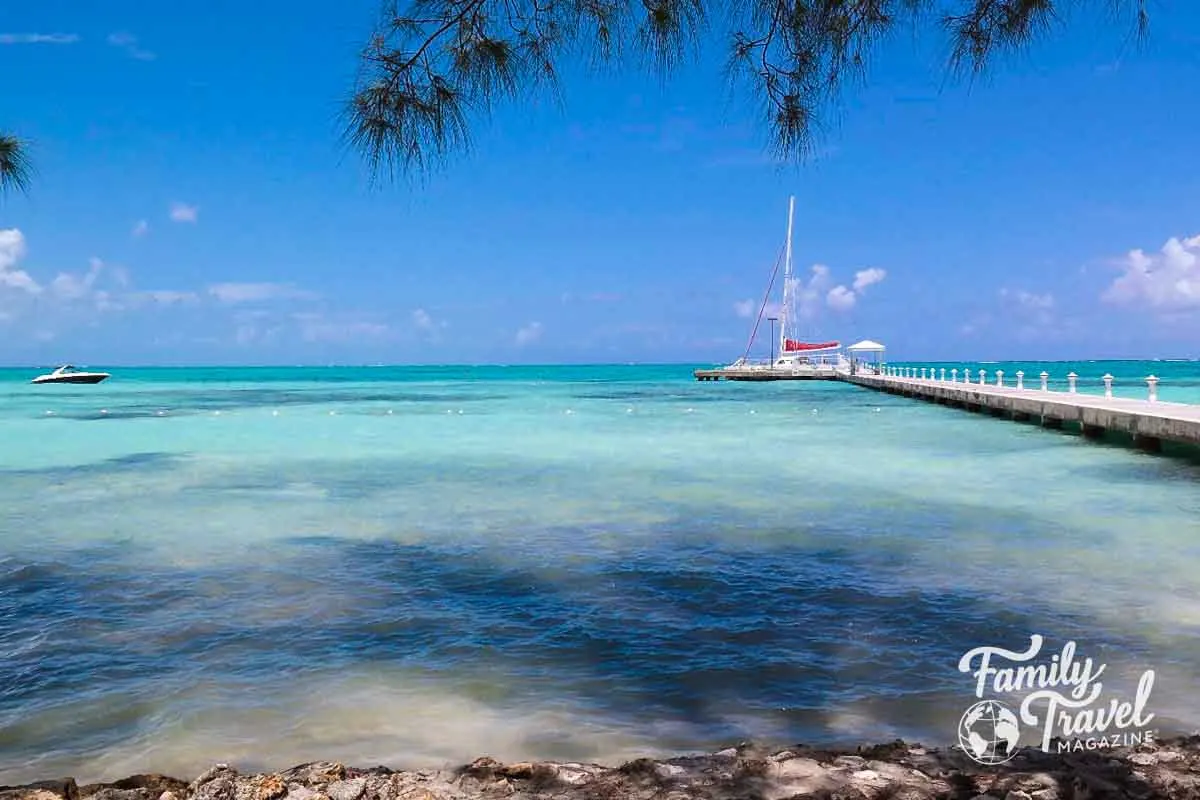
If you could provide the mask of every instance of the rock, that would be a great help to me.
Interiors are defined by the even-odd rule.
[[[671,780],[687,774],[687,770],[681,766],[673,764],[657,764],[654,768],[658,775],[665,780]]]
[[[100,788],[85,795],[86,800],[154,800],[158,796],[149,790],[143,788],[121,789],[109,786]]]
[[[67,779],[70,783],[70,789],[66,787],[65,782],[52,781],[44,782],[49,786],[34,784],[18,787],[0,787],[0,800],[76,800],[78,796],[78,790],[73,779]]]
[[[230,773],[235,778],[237,774],[236,770],[232,770],[228,765],[222,763],[215,765],[204,772],[193,781],[188,787],[188,793],[194,792],[197,787],[214,779],[223,773]]]
[[[190,800],[241,800],[237,795],[235,777],[222,774],[200,784],[190,796]]]
[[[342,780],[346,777],[346,767],[338,762],[319,761],[307,763],[293,767],[279,774],[279,777],[289,784],[294,782],[309,786],[326,784]]]
[[[496,769],[496,773],[509,778],[520,779],[529,779],[533,777],[535,772],[535,765],[528,762],[519,762],[505,766],[501,766]]]
[[[91,796],[101,789],[111,789],[123,791],[137,790],[148,800],[162,800],[163,795],[168,794],[174,799],[187,793],[188,786],[185,782],[171,777],[158,774],[138,774],[109,784],[84,786],[79,789],[81,797]]]
[[[332,800],[359,800],[365,790],[367,782],[365,778],[356,778],[354,779],[336,781],[325,787],[325,794]],[[272,798],[263,798],[260,800],[275,800]]]
[[[587,782],[591,780],[592,776],[591,772],[581,767],[581,765],[561,765],[555,768],[555,776],[557,781],[567,785],[576,786]]]
[[[826,767],[811,758],[792,758],[775,765],[775,777],[787,779],[799,779],[812,777],[818,775],[824,775],[827,771]]]
[[[905,746],[902,741],[848,752],[798,746],[773,753],[745,744],[714,753],[660,760],[643,757],[614,768],[594,764],[521,761],[506,765],[486,756],[458,769],[395,771],[387,767],[353,768],[334,762],[310,762],[277,773],[242,775],[224,763],[213,766],[189,784],[166,776],[145,773],[111,783],[78,787],[71,778],[0,788],[0,800],[500,800],[705,800],[817,798],[828,800],[933,800],[937,798],[975,798],[979,800],[1148,800],[1159,797],[1183,800],[1200,800],[1200,736],[1127,749],[1100,752],[1046,753],[1029,747],[1004,766],[983,768],[956,751]]]
[[[77,800],[80,796],[80,791],[73,777],[60,779],[41,781],[20,786],[0,786],[0,800]]]

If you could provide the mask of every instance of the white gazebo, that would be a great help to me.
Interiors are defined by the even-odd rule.
[[[867,365],[869,369],[873,369],[877,375],[883,372],[883,354],[886,349],[884,345],[872,340],[863,340],[848,347],[847,350],[851,355],[852,372],[856,372],[861,366],[860,357],[865,355],[874,354],[874,363]]]

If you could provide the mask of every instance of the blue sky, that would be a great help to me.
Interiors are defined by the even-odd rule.
[[[609,76],[568,71],[563,101],[503,106],[476,127],[473,150],[422,186],[369,184],[363,164],[341,144],[339,114],[377,10],[376,0],[171,4],[45,0],[6,10],[0,29],[0,128],[31,140],[38,170],[31,194],[0,197],[0,364],[625,362],[728,361],[740,355],[751,327],[746,301],[759,301],[784,236],[788,195],[796,194],[795,266],[804,280],[805,337],[883,340],[895,359],[1153,357],[1200,357],[1200,178],[1193,169],[1200,118],[1200,7],[1177,1],[1155,5],[1147,45],[1131,47],[1126,23],[1086,18],[1018,57],[1006,59],[975,86],[947,79],[942,39],[901,37],[874,53],[869,80],[829,113],[816,160],[798,169],[771,163],[752,108],[728,102],[715,47],[664,84],[633,69]]]

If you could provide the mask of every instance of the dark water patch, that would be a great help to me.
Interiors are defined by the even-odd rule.
[[[218,392],[155,392],[153,400],[140,393],[134,399],[125,394],[91,399],[90,408],[80,408],[80,398],[71,397],[67,407],[52,414],[39,414],[38,417],[84,420],[187,416],[218,411],[230,413],[241,410],[337,405],[356,406],[363,404],[388,403],[404,406],[439,404],[453,404],[457,407],[499,402],[510,399],[510,395],[495,392],[373,391],[333,391],[324,388],[310,391],[283,391],[267,389],[229,389]]]
[[[663,392],[644,389],[633,389],[621,391],[611,389],[606,391],[586,391],[572,392],[569,397],[582,400],[657,400],[663,397]]]
[[[451,675],[473,666],[528,700],[569,697],[635,724],[685,720],[716,741],[745,732],[729,720],[730,710],[763,709],[795,740],[817,740],[830,735],[834,711],[854,703],[878,704],[930,689],[969,700],[972,682],[956,670],[962,652],[981,643],[1023,647],[1034,631],[1090,649],[1103,637],[1118,657],[1162,657],[1134,635],[1111,635],[1094,616],[1064,610],[1052,597],[1015,597],[947,558],[945,571],[958,576],[953,589],[923,587],[902,534],[886,539],[887,525],[933,526],[974,513],[975,508],[882,494],[877,501],[903,500],[894,514],[866,527],[835,514],[782,507],[775,516],[706,502],[702,519],[681,502],[676,517],[611,546],[620,528],[591,526],[518,530],[484,544],[457,536],[417,544],[308,535],[270,544],[261,557],[217,566],[184,567],[135,559],[130,544],[70,551],[55,561],[10,559],[0,564],[0,648],[18,679],[0,692],[0,741],[32,753],[92,725],[98,741],[119,742],[129,729],[83,715],[43,729],[19,727],[30,711],[96,697],[114,702],[134,691],[155,697],[196,680],[278,698],[280,676],[316,668],[346,670],[377,664]],[[333,464],[301,464],[294,473],[242,471],[243,486],[283,486],[291,473],[307,483],[341,485]],[[454,480],[552,480],[552,472],[517,463],[509,473],[476,463],[460,474],[446,468]],[[359,465],[380,467],[379,487],[429,466],[382,458]],[[1020,530],[1021,514],[1009,519],[987,518],[999,537]],[[1175,656],[1194,672],[1195,650],[1185,647]]]
[[[796,741],[826,737],[818,718],[795,709],[832,709],[932,689],[970,698],[970,681],[956,671],[960,655],[985,642],[1023,647],[1032,631],[1089,642],[1098,638],[1094,620],[1063,612],[1035,597],[1018,604],[998,603],[989,586],[928,590],[913,584],[892,556],[837,539],[757,550],[672,539],[673,521],[618,553],[570,559],[589,545],[575,530],[550,531],[530,540],[515,532],[510,542],[483,545],[346,540],[333,536],[301,536],[276,545],[270,560],[201,568],[121,564],[121,549],[80,551],[51,562],[8,560],[0,573],[0,641],[15,676],[0,693],[0,738],[35,753],[78,726],[111,743],[128,733],[127,725],[80,717],[43,730],[20,726],[28,711],[87,698],[117,699],[137,690],[151,697],[194,680],[274,691],[280,677],[308,668],[351,669],[374,663],[452,674],[471,664],[531,699],[569,695],[630,722],[687,721],[717,740],[741,731],[723,712],[730,707],[769,709]],[[1136,641],[1107,635],[1110,644],[1129,654],[1146,649]]]
[[[1071,473],[1084,480],[1099,480],[1107,484],[1127,486],[1134,490],[1149,484],[1176,483],[1193,484],[1200,480],[1200,452],[1192,448],[1181,448],[1171,454],[1173,458],[1164,458],[1157,454],[1146,454],[1127,451],[1115,454],[1117,458],[1097,459],[1088,463],[1075,465],[1070,468]],[[1098,446],[1093,442],[1087,442],[1090,447]],[[1121,444],[1112,446],[1124,449]]]
[[[94,422],[100,420],[131,420],[164,419],[168,417],[195,416],[200,413],[195,409],[174,410],[127,408],[103,409],[99,411],[64,411],[51,415],[43,415],[42,420],[75,420],[81,422]]]
[[[59,482],[79,478],[93,478],[101,475],[143,472],[160,472],[164,470],[177,468],[187,457],[178,453],[156,452],[144,452],[118,456],[87,464],[33,468],[0,469],[0,474],[43,479],[53,482]]]
[[[179,491],[189,495],[204,496],[211,492],[283,492],[291,486],[301,485],[318,489],[330,500],[368,500],[400,491],[411,491],[425,485],[437,484],[439,497],[451,497],[450,486],[460,486],[464,492],[475,493],[482,487],[490,494],[502,494],[507,487],[525,494],[533,486],[543,487],[549,492],[560,490],[570,492],[591,474],[593,467],[581,462],[561,464],[540,459],[522,459],[518,453],[488,458],[429,456],[425,451],[415,451],[402,455],[330,460],[320,459],[293,460],[268,466],[232,465],[217,477],[189,484]],[[711,481],[700,479],[682,467],[629,469],[627,479],[635,483],[646,481],[682,488],[710,486]],[[639,505],[661,509],[663,503],[654,497],[636,496],[624,501],[627,508]],[[723,485],[736,485],[736,479],[722,480]],[[453,515],[453,507],[438,510]]]

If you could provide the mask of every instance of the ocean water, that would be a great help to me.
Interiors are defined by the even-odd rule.
[[[478,756],[601,760],[721,748],[740,741],[862,743],[900,736],[933,744],[954,743],[959,716],[974,700],[974,680],[956,669],[962,652],[987,643],[1022,650],[1037,633],[1056,651],[1068,640],[1106,667],[1105,688],[1130,698],[1141,670],[1157,670],[1149,708],[1162,731],[1200,728],[1200,465],[830,382],[697,383],[689,366],[112,369],[114,378],[99,386],[32,386],[34,370],[0,370],[0,784],[70,775],[87,782],[152,771],[191,777],[215,761],[262,770],[318,759],[400,767],[461,763]],[[1098,376],[1112,372],[1118,394],[1142,396],[1146,374],[1160,376],[1160,399],[1200,403],[1200,364],[1192,362],[981,365],[988,370],[1081,374],[1080,391],[1103,391]]]

